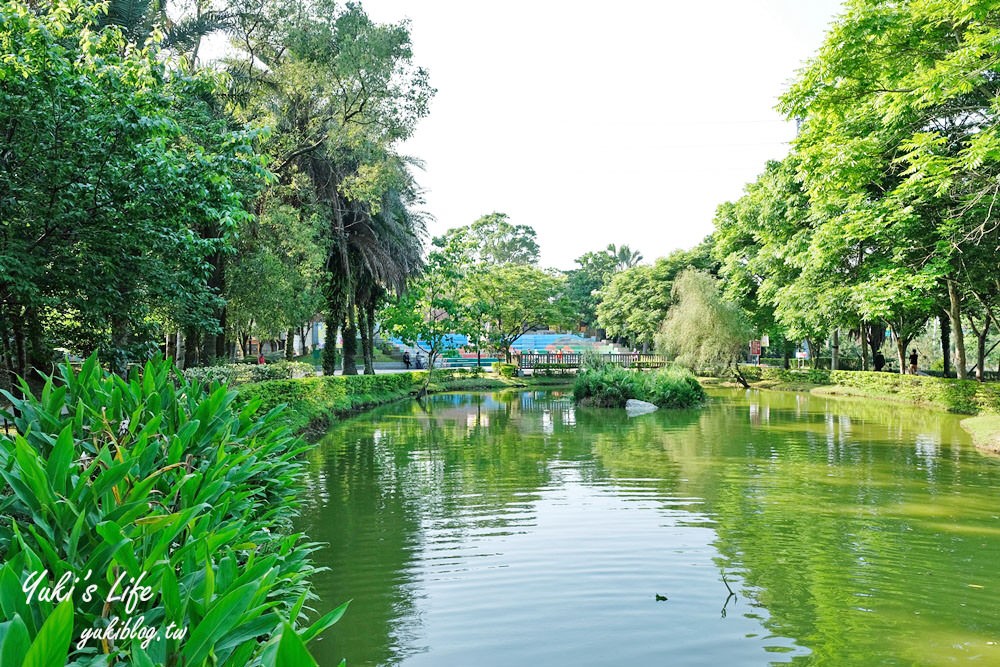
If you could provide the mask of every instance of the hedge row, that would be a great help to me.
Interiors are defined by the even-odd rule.
[[[320,376],[246,384],[239,389],[240,400],[248,403],[260,398],[263,411],[282,404],[288,405],[285,415],[288,424],[294,431],[300,431],[317,422],[327,421],[336,416],[351,413],[375,405],[407,396],[415,391],[425,372],[406,372],[380,375]]]
[[[842,393],[877,398],[884,398],[931,406],[951,412],[962,414],[1000,414],[1000,384],[982,383],[972,380],[960,380],[927,376],[917,376],[880,372],[809,370],[786,370],[778,368],[749,366],[740,368],[747,379],[773,381],[784,383],[807,383],[821,385],[833,385],[847,389]]]
[[[184,376],[189,380],[205,384],[217,383],[232,386],[256,382],[285,379],[299,378],[315,375],[316,370],[312,364],[301,362],[280,361],[273,363],[260,365],[256,364],[228,364],[190,368],[183,371]]]

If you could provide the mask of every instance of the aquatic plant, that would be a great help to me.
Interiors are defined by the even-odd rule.
[[[291,530],[301,475],[300,454],[306,446],[282,424],[279,408],[258,415],[256,402],[236,407],[236,393],[219,384],[206,387],[186,379],[165,361],[153,361],[123,377],[104,372],[93,356],[77,371],[68,365],[59,367],[36,397],[22,380],[23,399],[6,393],[12,408],[4,414],[15,432],[0,435],[0,474],[6,484],[0,495],[0,656],[2,664],[73,665],[311,665],[304,645],[342,616],[343,606],[307,627],[300,622],[312,594],[308,578],[315,570],[309,555],[318,547]],[[147,628],[148,637],[121,631],[128,622]]]

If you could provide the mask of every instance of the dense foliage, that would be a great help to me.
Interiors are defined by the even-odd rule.
[[[705,400],[705,391],[691,372],[684,368],[672,367],[654,371],[639,371],[613,366],[585,369],[576,378],[573,388],[574,398],[582,404],[598,407],[623,407],[630,398],[649,402],[661,407],[678,408],[688,408],[696,406]]]
[[[74,640],[68,654],[77,665],[290,665],[310,662],[283,662],[281,656],[308,641],[340,616],[343,609],[309,627],[299,627],[301,613],[309,597],[310,553],[315,547],[290,530],[297,504],[303,444],[282,425],[280,410],[257,415],[255,402],[236,408],[236,393],[216,384],[208,390],[177,375],[170,364],[152,361],[126,378],[102,372],[93,356],[77,371],[63,365],[39,394],[12,400],[15,414],[5,413],[17,433],[0,436],[0,474],[7,485],[0,497],[0,650],[6,664],[20,664],[32,640],[45,644],[45,625]],[[86,630],[141,615],[146,626],[162,628],[145,647],[139,638],[77,645]],[[33,573],[42,573],[48,586],[67,573],[81,578],[67,611],[38,596],[29,605],[21,585]],[[142,576],[156,594],[133,609],[111,598],[117,578],[136,579]],[[162,630],[171,623],[187,632],[181,639],[167,638]],[[82,594],[88,584],[96,586],[92,597]]]
[[[189,367],[249,353],[252,338],[280,340],[291,358],[296,337],[305,348],[307,324],[324,312],[330,342],[343,330],[347,372],[354,372],[355,339],[360,337],[366,372],[373,372],[374,313],[388,293],[400,291],[421,266],[423,222],[409,160],[395,151],[424,114],[433,91],[423,70],[413,65],[407,26],[373,23],[358,4],[290,3],[280,0],[216,10],[197,3],[196,18],[172,21],[161,3],[4,2],[0,6],[0,44],[6,57],[0,61],[0,232],[0,381],[10,388],[14,374],[34,378],[33,369],[47,371],[64,350],[85,356],[99,350],[102,361],[118,369],[150,357],[160,347]],[[206,69],[197,58],[202,37],[220,30],[232,37],[227,58]],[[327,369],[332,370],[336,345],[328,345]]]
[[[908,347],[930,319],[943,318],[951,327],[942,327],[942,356],[950,361],[952,344],[959,378],[966,375],[965,331],[977,337],[975,367],[982,378],[991,332],[996,332],[998,288],[995,255],[1000,239],[994,211],[1000,162],[996,82],[1000,65],[995,45],[1000,29],[1000,14],[994,2],[917,0],[889,3],[878,0],[851,0],[821,48],[783,99],[783,110],[800,121],[801,131],[791,155],[780,163],[772,163],[739,201],[718,209],[716,247],[729,295],[744,305],[760,326],[815,343],[844,330],[859,336],[867,369],[868,348],[881,345],[881,331],[892,328],[898,367],[903,370]]]
[[[81,352],[101,351],[102,359],[122,369],[127,361],[149,358],[159,334],[152,323],[167,320],[202,327],[210,326],[218,295],[209,286],[210,261],[247,217],[246,206],[267,176],[252,148],[254,132],[234,129],[216,115],[212,98],[216,83],[214,77],[173,69],[154,43],[141,47],[131,46],[118,28],[90,29],[100,16],[98,5],[67,0],[39,10],[18,0],[4,0],[0,7],[0,133],[4,138],[0,162],[0,360],[8,386],[15,372],[24,376],[33,367],[49,370],[55,346]]]
[[[204,385],[216,383],[223,384],[232,387],[243,384],[270,380],[299,378],[316,375],[316,367],[311,364],[303,362],[297,362],[279,361],[279,362],[260,365],[255,363],[235,364],[223,364],[211,366],[195,367],[183,370],[185,377]]]

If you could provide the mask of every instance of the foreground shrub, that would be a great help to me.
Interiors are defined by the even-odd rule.
[[[604,366],[593,370],[584,370],[578,375],[573,388],[575,400],[584,404],[599,407],[623,407],[629,399],[644,400],[662,407],[681,408],[693,407],[705,399],[704,390],[690,371],[679,367],[672,367],[653,372],[644,372],[611,366]]]
[[[0,496],[0,663],[20,666],[47,651],[45,664],[106,665],[311,665],[303,645],[339,618],[342,608],[304,629],[296,624],[311,594],[307,578],[315,571],[308,556],[317,547],[289,531],[301,482],[299,455],[305,445],[279,425],[279,410],[256,415],[257,403],[235,408],[236,393],[218,384],[207,390],[178,376],[168,362],[151,362],[125,379],[102,372],[92,356],[78,372],[64,365],[38,395],[19,400],[8,394],[16,434],[0,436],[0,473],[9,489]],[[39,577],[50,588],[63,576],[80,579],[61,605],[38,593],[29,601],[24,585]],[[130,619],[156,631],[147,641],[141,636],[86,640],[90,633],[120,626]],[[150,587],[150,596],[140,601],[113,600],[133,580]],[[171,623],[177,636],[165,636]]]
[[[495,362],[493,365],[493,369],[499,376],[507,378],[513,378],[517,373],[517,367],[515,364],[511,364],[499,362]]]
[[[272,380],[300,378],[315,375],[316,370],[312,364],[301,362],[280,361],[261,365],[244,363],[224,364],[192,368],[184,370],[184,375],[187,379],[208,385],[214,383],[225,384],[231,387],[242,384]]]

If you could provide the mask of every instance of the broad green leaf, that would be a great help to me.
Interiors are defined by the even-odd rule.
[[[0,665],[22,665],[30,645],[30,639],[24,622],[19,614],[14,614],[10,621],[0,624]]]
[[[23,662],[23,667],[64,667],[67,661],[70,645],[72,640],[74,612],[72,599],[68,598],[57,606],[50,616],[46,619],[26,655]]]
[[[286,622],[283,629],[276,656],[275,667],[318,667],[315,659],[311,656],[302,640]]]
[[[190,637],[184,646],[182,654],[189,663],[198,664],[207,657],[214,644],[238,623],[256,593],[257,585],[250,583],[233,590],[221,598],[209,609],[200,623],[192,631]]]
[[[346,611],[351,601],[349,600],[328,613],[307,628],[302,634],[302,640],[307,643],[340,620]]]

